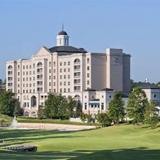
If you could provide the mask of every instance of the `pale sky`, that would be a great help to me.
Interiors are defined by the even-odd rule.
[[[82,47],[89,51],[105,52],[105,48],[123,48],[126,53],[131,54],[132,58],[131,71],[131,78],[137,81],[143,81],[147,78],[152,82],[156,82],[160,81],[160,76],[159,71],[160,65],[159,61],[160,57],[160,0],[0,0],[0,78],[5,78],[5,62],[9,60],[26,58],[30,58],[42,46],[51,47],[55,45],[56,34],[61,30],[61,25],[64,24],[66,30],[70,37],[70,45],[78,47]]]

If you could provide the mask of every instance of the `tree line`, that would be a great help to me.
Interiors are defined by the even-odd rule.
[[[71,117],[80,117],[80,116],[82,113],[82,106],[80,102],[75,100],[71,97],[69,97],[67,98],[59,94],[60,95],[54,94],[49,94],[44,106],[39,106],[38,111],[38,118],[43,119],[41,118],[59,119],[68,119]],[[0,113],[3,114],[10,116],[19,116],[23,115],[23,110],[20,106],[19,100],[15,98],[15,94],[7,91],[5,91],[0,94]]]
[[[38,113],[38,118],[43,119],[41,118],[60,119],[68,119],[71,117],[80,117],[82,121],[88,122],[89,123],[97,121],[102,127],[113,125],[126,122],[136,124],[148,124],[154,127],[158,124],[159,120],[159,112],[154,102],[149,102],[144,92],[141,88],[137,87],[136,87],[134,88],[133,88],[129,95],[128,100],[127,106],[123,105],[125,104],[122,98],[122,93],[120,92],[115,92],[113,98],[109,104],[108,110],[104,113],[98,113],[94,118],[92,115],[88,114],[83,114],[82,111],[82,106],[80,102],[75,100],[71,97],[67,98],[61,95],[53,94],[49,94],[44,106],[39,106]],[[4,92],[0,94],[0,113],[3,114],[11,116],[18,115],[23,115],[23,110],[20,106],[19,101],[16,99],[14,94],[10,92],[4,91]]]
[[[67,98],[63,96],[60,93],[59,95],[53,94],[49,94],[44,106],[40,106],[39,108],[38,115],[39,118],[43,118],[60,119],[69,119],[71,117],[75,117],[73,118],[79,117],[82,113],[82,106],[80,102],[75,100],[70,96]]]
[[[99,113],[97,116],[97,120],[102,126],[106,126],[127,122],[135,124],[148,124],[152,127],[156,127],[159,122],[159,111],[156,106],[156,103],[152,101],[149,102],[146,96],[144,91],[140,88],[135,86],[129,95],[128,100],[127,106],[125,108],[124,103],[122,98],[122,94],[120,92],[116,92],[113,97],[109,105],[108,111],[105,113]]]

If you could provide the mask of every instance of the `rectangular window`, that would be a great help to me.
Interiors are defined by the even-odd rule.
[[[85,110],[87,110],[87,103],[85,103]]]
[[[104,103],[101,103],[101,109],[104,110]]]
[[[75,74],[74,72],[74,76],[80,76],[80,72],[76,72]]]
[[[80,86],[75,86],[74,89],[76,91],[80,91]]]

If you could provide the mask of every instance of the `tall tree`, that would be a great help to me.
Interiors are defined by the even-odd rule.
[[[122,99],[122,95],[121,92],[116,92],[114,95],[112,100],[111,101],[109,105],[109,110],[108,108],[109,113],[108,113],[110,118],[114,124],[116,124],[123,120],[125,115],[124,103]]]
[[[61,95],[49,94],[48,98],[45,102],[44,111],[45,116],[48,118],[62,118],[60,119],[68,118],[69,116],[69,111],[68,106],[67,99]]]
[[[82,113],[82,105],[80,101],[77,101],[76,103],[75,116],[76,117],[80,117],[80,116]]]
[[[14,114],[18,114],[17,113],[20,109],[19,101],[16,99],[14,94],[10,92],[5,91],[1,93],[0,96],[0,113],[3,114],[10,116],[14,116]]]
[[[127,108],[127,114],[128,118],[130,118],[131,119],[133,123],[139,123],[144,121],[144,116],[145,110],[148,104],[148,101],[144,91],[140,88],[139,87],[135,87],[129,95],[128,103]]]
[[[77,103],[70,95],[67,100],[68,100],[68,108],[70,113],[70,117],[75,117],[75,113],[76,103]]]
[[[39,105],[37,114],[39,119],[41,119],[45,118],[44,111],[44,107],[41,105]]]
[[[144,116],[145,120],[144,118],[146,124],[150,124],[152,128],[153,127],[154,127],[158,124],[159,120],[159,111],[156,107],[156,106],[155,102],[151,101],[147,106],[145,110],[145,115]]]

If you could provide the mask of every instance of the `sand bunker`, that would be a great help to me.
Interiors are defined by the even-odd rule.
[[[85,130],[97,128],[94,126],[89,126],[81,125],[77,125],[61,124],[57,124],[41,123],[18,123],[18,128],[16,129],[39,129],[52,130],[67,131],[74,131]]]

